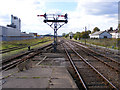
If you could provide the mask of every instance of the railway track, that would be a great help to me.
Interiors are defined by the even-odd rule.
[[[118,62],[120,62],[119,58],[120,60],[120,51],[116,52],[119,54],[114,54],[114,53],[106,50],[102,50],[99,48],[95,49],[97,48],[94,48],[94,51],[98,52],[102,54],[107,57],[113,58],[114,59]]]
[[[105,54],[105,51],[100,50],[102,51],[98,50],[94,49],[96,48],[90,49],[92,48],[88,48],[88,50],[92,53],[94,53],[103,57],[110,60],[111,61],[116,63],[120,65],[120,59],[119,61],[120,57],[119,55],[110,54],[112,53]],[[85,46],[84,44],[74,41],[70,41],[73,43],[79,46]],[[86,47],[82,47],[84,48]]]
[[[120,72],[119,68],[120,64],[120,62],[117,61],[111,58],[99,53],[92,50],[88,48],[83,47],[82,48],[80,44],[74,42],[74,43],[71,44],[77,45],[75,46],[87,54],[91,56],[99,61],[103,63],[109,67],[117,71],[118,72]]]
[[[47,49],[51,48],[52,44],[53,43],[51,43],[46,45],[42,47],[40,47],[40,48],[33,51],[29,51],[24,53],[20,55],[18,55],[9,59],[3,60],[1,69],[3,70],[1,71],[5,71],[13,67],[14,67],[19,64],[23,62],[28,60],[28,59],[32,58],[37,55],[41,53],[42,50],[47,48]]]
[[[113,89],[117,90],[120,89],[119,82],[118,78],[120,73],[119,68],[117,68],[117,63],[119,66],[119,62],[116,61],[110,58],[110,60],[106,58],[102,55],[98,55],[100,54],[98,52],[94,52],[87,47],[78,43],[73,42],[66,40],[61,40],[61,41],[58,45],[58,49],[57,53],[51,53],[52,49],[52,44],[49,44],[45,46],[41,47],[38,49],[31,51],[29,51],[23,54],[19,55],[16,56],[6,60],[5,59],[3,63],[2,61],[3,66],[1,69],[4,71],[16,66],[17,65],[21,64],[21,63],[29,61],[29,60],[34,61],[35,65],[36,66],[41,64],[42,65],[59,65],[58,62],[64,62],[61,60],[53,60],[50,58],[64,58],[64,53],[66,53],[66,55],[68,58],[71,65],[69,68],[69,65],[66,60],[66,64],[68,68],[68,69],[71,74],[72,75],[76,77],[77,75],[77,82],[79,82],[80,86],[78,85],[80,88],[80,90],[83,89],[87,90],[90,89]],[[96,60],[96,58],[99,58],[103,60]],[[102,63],[105,62],[106,64]],[[59,46],[62,45],[62,47]],[[72,69],[71,67],[72,65]]]
[[[89,50],[89,48],[85,46],[81,45],[77,43],[77,45],[74,41],[74,43],[72,42],[67,43],[77,50],[77,52],[80,52],[78,53],[88,61],[86,62],[88,62],[93,65],[96,69],[100,71],[100,73],[101,73],[110,81],[115,85],[116,85],[117,88],[120,87],[120,83],[118,82],[120,82],[119,77],[120,72],[119,70],[119,66],[120,66],[119,62],[118,62],[111,58],[109,58],[105,56],[98,54],[100,53],[94,52],[91,50]]]
[[[0,50],[0,54],[5,53],[16,50],[23,48],[25,47],[11,47],[13,48],[4,49]]]
[[[118,62],[120,62],[119,58],[120,59],[119,51],[118,50],[118,54],[114,54],[114,53],[109,51],[105,49],[103,49],[96,47],[89,46],[89,48],[90,50],[99,54],[102,56],[109,58],[111,58],[117,61]],[[76,43],[84,46],[84,44],[79,42],[73,41],[71,39],[71,42],[75,42]]]
[[[23,49],[23,48],[27,48],[28,46],[24,46],[22,47],[14,47],[6,49],[4,49],[0,50],[0,54],[6,53],[9,52],[16,50]],[[40,42],[29,46],[33,46],[40,44],[41,43],[48,42],[46,41],[42,42]]]
[[[104,88],[109,88],[110,90],[110,88],[118,90],[116,89],[118,88],[114,85],[102,74],[93,66],[85,59],[76,51],[68,44],[66,45],[68,46],[64,46],[66,54],[68,57],[72,66],[74,69],[76,73],[79,78],[80,82],[81,82],[84,89],[86,90],[89,89],[102,88],[106,89]],[[74,63],[74,58],[78,60],[79,60],[79,64],[78,65],[75,61]],[[72,50],[74,52],[70,53],[69,53],[67,49],[68,49],[68,48]],[[78,56],[75,56],[76,55]]]

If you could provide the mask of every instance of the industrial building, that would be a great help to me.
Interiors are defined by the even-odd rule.
[[[34,34],[29,34],[21,32],[21,22],[20,18],[19,18],[15,16],[11,15],[11,24],[6,26],[7,27],[3,26],[0,26],[0,41],[6,41],[17,40],[30,39],[34,38]]]

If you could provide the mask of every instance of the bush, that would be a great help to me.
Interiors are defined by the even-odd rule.
[[[77,35],[75,34],[73,38],[76,40],[77,40]]]

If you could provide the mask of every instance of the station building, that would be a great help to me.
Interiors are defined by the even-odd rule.
[[[15,16],[11,15],[11,24],[6,26],[0,26],[0,41],[6,41],[17,40],[30,39],[34,38],[34,35],[33,34],[29,34],[21,32],[21,22],[20,18],[19,18]]]
[[[108,32],[112,35],[112,38],[117,38],[115,39],[120,38],[120,32],[119,34],[118,29],[114,30]]]
[[[100,32],[96,32],[92,34],[89,34],[90,38],[96,39],[94,38],[99,39],[108,38],[112,38],[112,36],[109,32],[105,31],[98,31]]]

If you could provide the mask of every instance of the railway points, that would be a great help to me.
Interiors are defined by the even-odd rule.
[[[3,82],[2,84],[3,88],[41,88],[50,89],[50,88],[54,89],[58,88],[62,89],[63,88],[79,90],[84,89],[84,90],[93,89],[116,89],[114,90],[120,89],[119,87],[120,83],[119,76],[119,71],[113,70],[116,68],[118,69],[117,65],[113,65],[118,63],[118,67],[119,66],[119,62],[115,59],[111,57],[107,57],[105,58],[103,55],[98,55],[101,54],[97,52],[85,45],[74,41],[74,42],[70,40],[66,40],[62,38],[58,38],[59,40],[56,53],[54,52],[54,48],[49,44],[30,52],[22,56],[19,56],[15,58],[13,58],[12,62],[16,62],[16,60],[22,60],[21,62],[13,67],[12,67],[7,70],[2,70],[3,74],[2,78]],[[99,61],[101,60],[96,60],[96,58],[93,58],[92,55],[98,58],[102,58],[102,62]],[[103,63],[106,63],[112,66],[114,68],[112,68],[105,64]],[[105,60],[103,59],[107,59],[107,58],[111,59]],[[9,60],[8,64],[11,63]],[[19,68],[19,67],[23,69],[19,69]],[[10,66],[12,65],[7,65]]]

